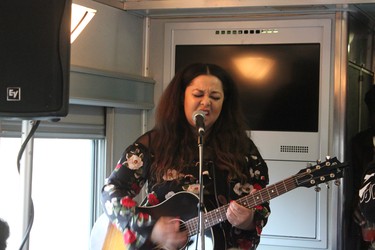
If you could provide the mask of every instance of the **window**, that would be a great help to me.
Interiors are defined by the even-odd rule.
[[[101,212],[99,201],[100,189],[103,184],[105,176],[105,108],[96,106],[70,105],[68,116],[63,118],[58,122],[42,121],[36,131],[33,145],[32,188],[31,192],[34,205],[34,220],[29,239],[29,250],[52,249],[77,250],[88,249],[91,228],[96,218]],[[0,119],[0,217],[6,220],[10,226],[10,236],[7,249],[19,249],[22,241],[23,211],[22,204],[21,179],[17,169],[17,156],[21,146],[21,134],[22,126],[21,121]]]
[[[50,247],[56,250],[61,249],[80,250],[88,248],[92,219],[93,208],[94,168],[95,154],[95,140],[87,139],[49,139],[35,138],[34,142],[33,155],[33,174],[32,196],[34,207],[34,221],[30,236],[29,250],[45,249]],[[18,249],[22,240],[16,235],[22,235],[22,223],[20,219],[22,211],[17,204],[21,202],[20,198],[19,177],[16,165],[17,156],[21,141],[17,138],[0,138],[0,196],[4,202],[0,208],[0,217],[8,221],[11,228],[11,236],[8,241],[8,249]]]

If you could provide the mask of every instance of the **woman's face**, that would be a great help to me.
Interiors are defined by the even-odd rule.
[[[222,83],[217,77],[210,75],[200,75],[193,79],[189,86],[185,89],[184,107],[185,115],[190,125],[195,126],[195,122],[192,116],[195,111],[200,110],[205,113],[205,125],[206,129],[210,128],[218,118],[222,109],[224,98],[224,93]]]

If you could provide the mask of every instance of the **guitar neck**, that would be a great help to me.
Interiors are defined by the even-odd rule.
[[[248,208],[252,208],[265,202],[277,197],[294,189],[298,187],[295,176],[292,176],[284,180],[271,185],[252,194],[243,197],[235,201],[236,202]],[[204,216],[205,228],[209,228],[226,220],[226,212],[228,208],[229,204],[223,206],[205,213],[204,212]],[[196,217],[189,220],[185,223],[188,231],[189,236],[195,235],[198,231],[197,227],[199,218]]]

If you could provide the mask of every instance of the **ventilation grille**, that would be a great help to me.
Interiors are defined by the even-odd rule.
[[[309,150],[308,146],[303,146],[287,145],[281,145],[280,148],[280,152],[287,153],[308,153],[309,151]]]
[[[228,29],[226,30],[216,30],[215,33],[217,35],[249,35],[266,34],[275,34],[279,33],[278,29]]]

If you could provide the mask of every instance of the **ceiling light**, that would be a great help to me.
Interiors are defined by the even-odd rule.
[[[75,42],[74,41],[86,26],[89,23],[96,13],[96,10],[85,7],[80,5],[74,4],[72,4],[71,23],[71,43]]]

